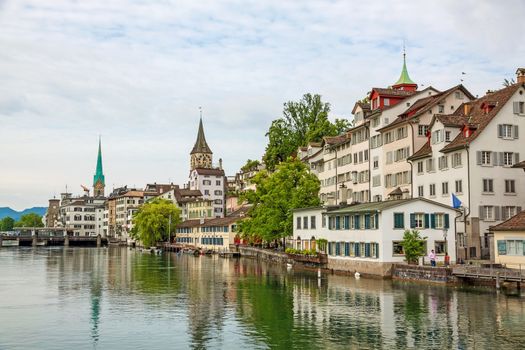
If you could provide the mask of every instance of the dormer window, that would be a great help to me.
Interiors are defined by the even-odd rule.
[[[384,98],[383,103],[384,101],[384,106],[390,106],[390,99],[388,98]]]
[[[445,108],[444,105],[438,105],[438,113],[443,113],[445,112]]]

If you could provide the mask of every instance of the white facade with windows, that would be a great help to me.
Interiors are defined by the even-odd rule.
[[[75,236],[88,236],[95,237],[99,235],[103,237],[107,236],[104,230],[104,207],[105,197],[91,197],[87,196],[74,198],[70,197],[68,193],[64,195],[63,195],[60,207],[60,221],[62,226],[66,228],[69,233]]]
[[[224,217],[225,212],[226,178],[223,170],[218,168],[206,169],[199,168],[191,170],[189,188],[192,190],[199,190],[202,194],[202,198],[213,202],[213,217]]]

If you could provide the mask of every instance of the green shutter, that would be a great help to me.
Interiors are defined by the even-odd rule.
[[[365,257],[370,257],[370,243],[365,243]]]
[[[375,223],[375,229],[379,229],[379,217],[378,219],[379,214],[377,212],[374,217]]]
[[[365,220],[365,229],[370,229],[370,214],[365,214],[364,218]]]
[[[424,228],[429,228],[430,215],[427,213],[426,215],[425,213],[424,224]]]
[[[336,225],[336,230],[339,230],[340,228],[340,216],[336,216],[335,221],[336,219],[335,227]]]
[[[444,227],[445,229],[449,229],[450,224],[449,221],[449,214],[444,214]]]
[[[498,254],[501,255],[506,255],[506,241],[504,240],[499,240],[497,241],[498,249]]]
[[[344,218],[344,229],[349,229],[349,215],[345,215]]]
[[[354,242],[355,252],[355,256],[358,257],[360,256],[359,252],[359,248],[360,246],[358,242],[356,242],[355,244]]]
[[[436,229],[436,214],[432,213],[431,215],[430,213],[430,227],[434,229],[435,227]]]
[[[410,228],[415,228],[416,226],[416,222],[415,215],[416,214],[412,213],[410,215]]]
[[[377,243],[375,243],[376,247],[375,251],[376,255],[375,253],[375,258],[377,258],[378,260],[379,256],[379,244]]]
[[[355,229],[360,229],[360,217],[359,215],[355,215],[354,219],[355,225]]]
[[[345,256],[349,256],[350,254],[350,245],[347,241],[345,244]]]

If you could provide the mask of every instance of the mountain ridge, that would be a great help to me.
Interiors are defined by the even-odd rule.
[[[0,207],[0,220],[8,216],[12,218],[16,221],[18,221],[22,215],[24,215],[30,213],[35,213],[42,216],[46,213],[47,209],[47,207],[35,207],[27,208],[21,211],[17,211],[9,207]]]

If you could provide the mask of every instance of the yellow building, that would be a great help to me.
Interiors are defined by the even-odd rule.
[[[511,268],[517,268],[520,264],[525,268],[525,211],[521,211],[516,215],[496,226],[492,227],[491,230],[494,234],[495,263],[504,264]]]

